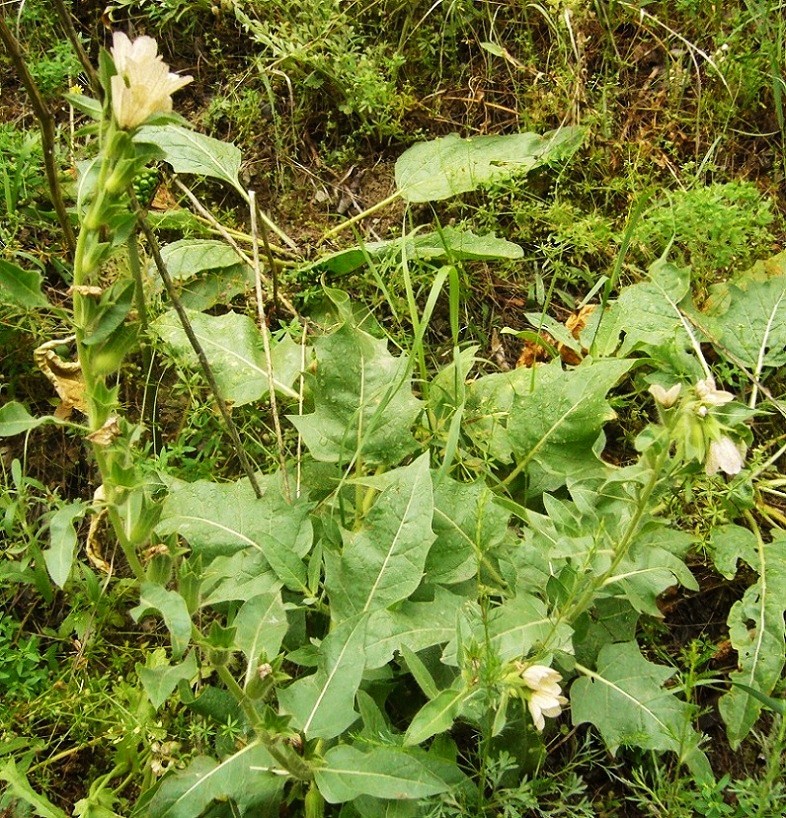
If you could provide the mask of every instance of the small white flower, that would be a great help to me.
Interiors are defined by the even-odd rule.
[[[521,677],[526,685],[533,691],[528,700],[528,707],[537,731],[542,731],[545,727],[545,716],[552,718],[559,716],[563,706],[569,702],[561,693],[560,682],[562,678],[560,674],[551,668],[539,665],[531,665],[521,672]]]
[[[740,472],[744,464],[744,447],[740,444],[735,443],[729,436],[723,436],[710,442],[705,463],[705,470],[707,475],[715,475],[719,470],[729,475],[735,475]]]
[[[649,392],[660,405],[667,409],[672,407],[676,402],[681,390],[682,384],[678,383],[671,386],[668,390],[658,384],[652,384],[649,388]]]
[[[706,404],[719,406],[734,400],[734,395],[726,390],[717,390],[713,376],[708,376],[706,379],[698,381],[695,388],[698,396],[703,403]]]
[[[158,113],[172,112],[172,94],[193,80],[191,76],[180,76],[169,72],[169,68],[158,54],[156,41],[152,37],[143,36],[131,41],[123,32],[115,32],[111,51],[117,72],[111,79],[112,105],[115,119],[120,128],[130,130],[141,124],[151,116]]]

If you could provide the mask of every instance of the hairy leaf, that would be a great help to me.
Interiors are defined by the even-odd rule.
[[[216,317],[188,310],[188,316],[195,334],[212,368],[223,398],[235,405],[242,405],[259,399],[268,392],[269,380],[262,337],[254,322],[247,316],[231,312]],[[298,397],[291,384],[300,376],[302,353],[301,348],[288,337],[271,347],[275,390],[289,397]],[[151,329],[172,348],[175,355],[191,368],[197,368],[198,361],[175,311],[170,309],[151,324]]]
[[[194,552],[206,559],[228,555],[252,547],[262,553],[272,569],[285,584],[295,590],[303,590],[306,582],[306,567],[302,560],[312,545],[312,528],[308,518],[309,506],[302,501],[291,505],[282,497],[277,476],[269,476],[261,481],[263,496],[258,500],[246,480],[226,485],[202,480],[176,487],[166,499],[157,531],[160,535],[177,534],[187,540]]]
[[[9,304],[27,309],[45,308],[50,306],[41,289],[42,277],[38,271],[32,270],[25,270],[3,259],[0,259],[0,303]]]
[[[301,434],[312,456],[319,461],[349,463],[358,455],[367,463],[393,465],[399,462],[417,447],[410,431],[421,405],[412,393],[408,358],[403,355],[396,359],[388,353],[386,340],[376,338],[347,322],[332,334],[318,338],[315,343],[316,361],[316,375],[313,389],[315,410],[312,414],[290,418]]]
[[[8,437],[26,432],[50,422],[56,423],[57,419],[52,416],[34,417],[30,415],[23,405],[15,401],[10,401],[0,408],[0,437]]]
[[[240,815],[253,815],[259,818],[273,818],[278,815],[278,805],[282,788],[286,778],[267,750],[260,743],[253,743],[219,763],[214,759],[202,756],[193,760],[186,769],[166,777],[161,783],[147,807],[146,815],[150,818],[194,818],[203,814],[207,807],[217,801],[233,800],[240,810]]]
[[[247,666],[244,685],[248,685],[262,656],[268,659],[276,657],[288,628],[286,610],[279,593],[269,593],[254,597],[245,602],[232,623],[236,630],[234,644],[246,656]]]
[[[26,776],[17,766],[15,761],[11,759],[6,761],[0,769],[0,780],[8,783],[10,792],[18,799],[32,807],[36,815],[42,818],[66,818],[66,813],[52,803],[44,796],[34,791]],[[18,814],[14,811],[12,815]]]
[[[707,758],[699,748],[699,737],[691,726],[693,708],[662,685],[675,673],[674,669],[653,664],[644,658],[635,642],[609,644],[602,648],[598,656],[596,673],[584,667],[581,676],[569,689],[573,724],[591,723],[598,729],[612,753],[621,745],[638,747],[646,750],[673,751],[701,780],[709,780],[712,775]]]
[[[244,192],[238,177],[242,157],[239,149],[232,144],[221,141],[182,127],[169,124],[165,126],[144,126],[139,129],[133,140],[138,143],[155,145],[163,152],[164,160],[170,164],[175,172],[212,177],[225,181],[242,193]]]
[[[363,616],[346,622],[333,630],[323,641],[319,649],[319,665],[316,673],[297,680],[279,693],[278,698],[283,711],[291,715],[293,725],[304,732],[307,738],[331,739],[348,729],[359,716],[354,709],[354,700],[361,681],[364,669],[363,651],[367,618]]]
[[[765,695],[769,695],[780,678],[784,665],[784,612],[786,608],[786,531],[775,529],[772,542],[760,544],[755,552],[751,567],[760,574],[757,582],[746,590],[742,600],[735,603],[728,616],[731,643],[739,655],[739,670],[730,674],[731,680],[754,689]],[[720,712],[725,722],[730,743],[736,749],[755,723],[761,711],[762,703],[742,688],[735,686],[720,701]],[[744,552],[741,557],[749,559],[750,555]]]
[[[614,418],[615,414],[606,398],[607,393],[633,365],[634,361],[609,359],[597,361],[587,359],[575,369],[564,370],[559,360],[533,370],[530,390],[516,392],[507,423],[507,429],[519,467],[532,463],[537,464],[547,475],[548,488],[557,488],[583,468],[591,468],[599,462],[594,450],[605,422]]]
[[[456,766],[445,761],[418,751],[411,751],[396,747],[376,747],[366,752],[349,745],[340,745],[329,749],[324,758],[324,765],[315,769],[315,778],[320,791],[328,803],[341,803],[352,800],[360,795],[368,795],[384,799],[420,799],[449,790],[456,781]]]
[[[85,515],[86,507],[84,503],[74,503],[62,507],[55,512],[50,521],[50,547],[43,552],[45,562],[52,581],[60,588],[64,587],[70,575],[77,546],[77,539],[74,527],[74,521]]]
[[[566,127],[544,134],[526,133],[501,136],[478,136],[464,139],[455,134],[416,144],[410,148],[397,160],[395,173],[397,187],[406,201],[414,203],[440,200],[473,190],[484,184],[526,172],[557,159],[570,156],[581,144],[585,130],[577,127]]]
[[[468,484],[458,482],[446,477],[436,484],[434,492],[435,505],[433,526],[436,538],[429,552],[426,564],[426,575],[431,583],[453,584],[465,581],[476,575],[479,566],[492,550],[502,544],[508,534],[508,522],[510,514],[494,502],[494,494],[481,482]]]
[[[175,689],[180,681],[190,681],[198,671],[195,653],[191,651],[183,661],[175,665],[170,665],[164,657],[156,657],[156,652],[148,654],[147,665],[136,664],[136,669],[144,689],[154,709],[158,710],[164,703]]]
[[[344,547],[340,557],[332,559],[326,555],[326,586],[330,598],[332,615],[335,621],[341,621],[358,614],[364,614],[388,607],[409,597],[419,585],[423,576],[427,554],[435,535],[431,531],[433,504],[429,459],[426,453],[409,466],[398,469],[385,475],[387,486],[379,496],[360,529],[344,533]]]
[[[143,582],[140,591],[140,603],[129,612],[137,623],[144,615],[151,611],[160,613],[170,633],[172,644],[173,658],[177,659],[183,655],[190,641],[192,624],[189,612],[184,599],[180,594],[173,590],[167,590],[163,586],[150,582]]]

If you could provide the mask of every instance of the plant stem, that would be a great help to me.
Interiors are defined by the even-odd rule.
[[[345,221],[328,231],[323,236],[323,241],[333,237],[394,202],[401,197],[402,193],[397,190],[396,192],[364,211]]]
[[[55,161],[55,132],[54,119],[27,67],[19,42],[6,24],[3,14],[0,12],[0,37],[19,75],[21,81],[27,93],[39,124],[46,175],[52,202],[68,248],[69,255],[74,256],[76,249],[76,238],[65,205],[59,180],[58,171]]]

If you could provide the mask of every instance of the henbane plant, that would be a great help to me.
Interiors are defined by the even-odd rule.
[[[282,451],[278,468],[229,481],[183,482],[163,472],[157,485],[165,499],[150,497],[132,454],[141,430],[119,417],[117,385],[108,385],[135,340],[134,304],[141,324],[146,309],[133,232],[145,219],[125,191],[149,157],[238,188],[239,155],[232,147],[186,129],[169,117],[169,92],[184,81],[170,76],[151,42],[117,39],[114,61],[102,54],[103,103],[73,99],[100,122],[102,152],[81,176],[80,231],[73,290],[75,330],[87,426],[76,424],[92,443],[115,533],[138,580],[137,622],[152,612],[163,620],[171,645],[137,666],[141,696],[151,713],[173,704],[234,728],[232,740],[169,770],[147,768],[134,815],[192,818],[205,814],[276,815],[287,800],[310,818],[421,814],[443,798],[470,816],[490,815],[487,773],[491,747],[531,748],[515,762],[520,777],[536,769],[557,719],[569,712],[574,725],[593,724],[611,751],[627,746],[672,754],[702,782],[713,778],[691,706],[669,682],[675,670],[648,660],[636,640],[639,619],[661,616],[657,597],[674,584],[697,588],[684,559],[695,539],[663,515],[667,495],[685,477],[716,480],[717,491],[731,494],[752,475],[745,451],[756,406],[745,407],[715,381],[687,324],[692,311],[688,274],[664,260],[596,312],[578,338],[562,330],[580,362],[566,367],[558,357],[539,367],[478,375],[477,348],[461,348],[451,266],[462,253],[516,258],[510,243],[453,230],[407,237],[381,250],[401,254],[424,251],[443,262],[422,315],[413,296],[409,303],[416,339],[444,285],[455,343],[453,359],[434,374],[415,349],[397,355],[359,319],[345,293],[326,286],[329,318],[312,340],[265,345],[267,328],[238,313],[189,313],[175,302],[149,325],[183,366],[214,373],[214,392],[243,407],[275,394],[300,438],[300,455]],[[783,611],[776,592],[784,583],[781,536],[742,535],[736,527],[718,542],[719,566],[732,575],[740,555],[761,578],[732,614],[732,636],[742,658],[736,687],[721,705],[733,742],[745,736],[759,711],[742,685],[769,696],[783,663]],[[397,165],[398,195],[417,203],[461,195],[490,180],[570,157],[583,136],[578,128],[553,133],[470,139],[444,138],[409,149]],[[614,420],[613,390],[641,375],[652,382],[652,420],[644,424],[625,465],[609,463],[604,428]],[[757,315],[760,337],[735,339],[759,382],[781,354],[770,343],[784,313],[757,314],[766,299],[753,289],[731,295],[731,314]],[[162,253],[148,230],[149,253],[166,281],[165,259],[182,252],[201,262],[217,248],[197,240]],[[128,240],[131,279],[104,287],[98,270]],[[0,409],[0,434],[30,431],[42,422],[13,402]],[[76,507],[58,521],[70,534],[59,547],[58,584],[66,585],[74,556]],[[136,109],[133,83],[153,76],[160,86]],[[116,770],[90,794],[97,810]],[[5,270],[6,279],[30,285],[29,277]],[[138,548],[155,544],[150,560],[139,559]]]

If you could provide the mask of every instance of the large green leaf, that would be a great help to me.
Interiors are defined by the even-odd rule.
[[[395,172],[397,187],[406,201],[415,203],[440,200],[476,189],[481,185],[527,171],[560,158],[569,156],[580,146],[585,130],[577,127],[565,127],[542,136],[534,133],[515,134],[502,136],[479,136],[464,139],[456,134],[413,145],[397,160]]]
[[[691,726],[693,708],[662,685],[675,673],[674,669],[653,664],[644,658],[635,642],[605,645],[598,654],[597,671],[581,668],[584,675],[573,683],[570,690],[572,718],[575,725],[589,722],[598,729],[612,753],[621,745],[638,747],[645,750],[672,751],[702,780],[710,780],[712,775],[707,758],[699,748],[700,737]]]
[[[41,289],[42,277],[38,271],[30,270],[25,270],[3,259],[0,259],[0,303],[9,304],[27,309],[45,308],[50,306]]]
[[[134,142],[155,145],[163,152],[163,159],[170,164],[175,172],[216,178],[227,182],[244,194],[238,178],[242,158],[240,150],[233,145],[181,127],[169,124],[165,126],[142,126],[134,138]]]
[[[689,293],[690,285],[689,270],[677,267],[661,258],[650,267],[647,280],[623,288],[618,297],[603,312],[599,309],[592,314],[581,334],[581,344],[600,358],[616,354],[621,357],[641,348],[657,347],[676,338],[680,347],[688,346],[689,338],[682,324],[678,306]]]
[[[408,467],[403,467],[385,475],[387,485],[364,520],[362,528],[344,534],[344,548],[339,558],[326,553],[326,587],[330,598],[332,618],[336,621],[386,608],[409,597],[418,587],[423,577],[427,553],[434,539],[431,529],[433,503],[428,454],[424,454]]]
[[[7,761],[0,769],[0,781],[6,782],[10,791],[14,797],[29,805],[34,811],[35,815],[45,818],[66,818],[66,813],[52,803],[44,796],[34,791],[26,776],[16,765],[15,761],[12,759]],[[22,812],[11,811],[11,815],[22,815]]]
[[[532,371],[527,391],[519,391],[515,394],[507,423],[507,430],[518,465],[537,464],[549,477],[547,481],[548,488],[556,488],[583,469],[592,469],[599,462],[594,450],[605,422],[614,418],[615,414],[606,399],[607,393],[633,365],[633,360],[608,359],[596,361],[585,359],[580,366],[565,371],[559,359]]]
[[[309,504],[302,502],[288,503],[282,495],[277,476],[269,476],[261,480],[263,496],[257,499],[247,481],[225,484],[202,481],[178,486],[166,498],[157,531],[160,535],[177,534],[187,540],[194,553],[208,560],[220,556],[228,556],[243,549],[254,548],[261,552],[277,576],[290,588],[302,591],[306,584],[306,568],[302,559],[312,546],[312,527],[308,518]]]
[[[367,618],[363,616],[343,623],[332,631],[322,642],[319,649],[319,663],[317,672],[294,682],[287,688],[279,692],[278,698],[283,711],[291,715],[293,726],[304,732],[307,738],[329,739],[339,735],[349,728],[358,717],[354,709],[354,700],[361,681],[364,669],[363,651]]]
[[[465,605],[463,612],[470,628],[463,637],[481,645],[487,642],[501,662],[525,657],[548,640],[549,648],[570,650],[571,628],[566,622],[557,622],[550,615],[544,602],[532,594],[520,593],[485,614],[477,604]],[[459,664],[459,641],[457,637],[449,643],[443,652],[442,661],[450,666]]]
[[[235,628],[234,645],[242,651],[248,661],[244,685],[248,685],[251,680],[261,658],[271,659],[276,656],[288,629],[286,610],[279,592],[259,595],[246,601],[239,611],[232,624]]]
[[[349,463],[358,455],[369,464],[395,465],[417,447],[410,431],[421,405],[412,393],[409,361],[405,355],[395,358],[388,352],[386,340],[376,338],[347,322],[332,334],[318,338],[315,343],[316,369],[313,390],[315,411],[309,415],[290,418],[301,434],[312,456],[319,461]]]
[[[74,527],[74,521],[81,518],[85,514],[86,506],[82,503],[73,503],[62,507],[53,514],[49,524],[50,534],[50,547],[43,552],[44,559],[49,573],[52,580],[58,587],[63,588],[70,575],[77,547],[77,539]]]
[[[50,422],[56,423],[57,419],[52,416],[34,417],[30,415],[23,405],[15,401],[10,401],[0,408],[0,437],[5,437],[23,433]]]
[[[219,316],[187,311],[194,332],[212,368],[223,398],[235,405],[242,405],[259,399],[268,392],[269,378],[262,337],[257,327],[249,317],[231,312]],[[271,348],[276,391],[289,397],[298,397],[292,385],[301,373],[302,349],[287,336]],[[197,368],[198,361],[175,311],[170,309],[151,324],[151,329],[168,344],[176,355],[192,368]]]
[[[765,280],[750,282],[744,290],[734,286],[729,287],[729,307],[722,315],[702,316],[701,326],[707,329],[711,340],[718,343],[722,349],[731,352],[744,366],[757,373],[764,367],[777,367],[786,365],[786,274]]]
[[[149,818],[195,818],[203,814],[207,807],[217,801],[232,800],[240,810],[239,815],[257,818],[273,818],[278,815],[278,805],[282,788],[286,778],[267,750],[259,742],[249,745],[220,763],[213,759],[202,756],[193,760],[185,770],[166,777],[162,782],[147,806],[145,815]]]
[[[241,260],[234,249],[223,241],[208,239],[183,239],[161,246],[161,255],[172,279],[182,280],[187,279],[205,270],[214,270],[236,266]]]
[[[422,707],[414,717],[409,726],[404,740],[405,744],[411,746],[419,744],[437,734],[445,732],[451,728],[463,705],[472,695],[472,691],[466,688],[463,679],[458,678],[452,687],[442,691]]]
[[[728,616],[729,633],[732,645],[738,653],[739,670],[730,674],[731,680],[756,690],[765,695],[769,695],[780,678],[784,665],[784,612],[786,608],[786,531],[775,530],[772,542],[760,544],[755,552],[751,567],[760,574],[757,582],[746,590],[742,600],[735,603]],[[761,712],[762,704],[740,687],[734,686],[720,701],[720,712],[726,724],[728,737],[733,748],[737,747],[753,726]],[[746,559],[750,558],[748,554],[741,554]]]
[[[365,265],[369,258],[398,258],[403,252],[408,259],[464,261],[505,259],[514,260],[523,257],[523,249],[518,245],[490,234],[481,235],[451,227],[446,227],[441,230],[424,234],[411,233],[405,237],[384,241],[366,243],[361,247],[352,247],[323,257],[311,265],[311,269],[330,271],[338,275],[345,275]]]
[[[140,604],[130,611],[134,621],[138,621],[151,610],[160,613],[170,633],[172,644],[172,654],[175,659],[180,658],[188,646],[191,636],[192,625],[190,615],[184,599],[180,594],[173,590],[167,590],[163,586],[150,582],[143,582],[140,591]]]
[[[340,745],[329,749],[324,758],[324,765],[316,768],[315,777],[319,790],[328,803],[341,803],[352,800],[360,795],[367,795],[385,799],[419,799],[447,791],[461,779],[455,766],[446,761],[419,751],[395,747],[375,747],[365,751],[349,745]]]
[[[448,584],[463,582],[476,575],[483,560],[488,559],[491,551],[503,543],[508,534],[508,522],[510,514],[494,502],[494,495],[482,482],[470,483],[460,483],[446,476],[434,486],[434,514],[433,527],[436,538],[429,552],[426,564],[426,574],[430,582]]]
[[[464,599],[441,588],[436,588],[434,601],[418,602],[405,601],[391,609],[380,609],[371,614],[368,621],[366,636],[365,658],[367,668],[374,669],[381,667],[391,661],[395,653],[405,647],[412,651],[419,651],[431,646],[449,642],[455,635],[456,611]]]

